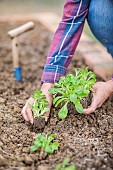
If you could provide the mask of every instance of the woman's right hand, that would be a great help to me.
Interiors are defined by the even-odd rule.
[[[49,89],[54,87],[55,86],[51,83],[43,83],[42,88],[41,86],[41,90],[46,97],[46,100],[50,103],[48,105],[49,111],[45,113],[45,118],[46,116],[45,120],[47,121],[49,117],[50,113],[50,111],[53,99],[52,96],[52,94],[48,91]],[[32,125],[33,123],[33,119],[32,112],[29,106],[29,104],[33,104],[34,102],[34,100],[31,96],[27,101],[25,105],[22,110],[22,112],[21,112],[23,117],[25,120],[26,121],[31,123]]]

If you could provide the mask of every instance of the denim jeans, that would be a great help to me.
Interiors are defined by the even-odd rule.
[[[89,9],[88,17],[87,18],[89,26],[92,32],[95,36],[107,49],[108,53],[110,53],[113,58],[113,0],[91,0],[90,4]]]

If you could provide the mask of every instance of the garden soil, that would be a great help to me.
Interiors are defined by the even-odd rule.
[[[12,51],[11,53],[11,41],[7,34],[8,30],[15,28],[24,23],[20,22],[13,22],[11,23],[0,23],[0,170],[45,170],[49,169],[54,170],[56,165],[60,162],[62,162],[65,157],[70,157],[70,164],[75,164],[78,170],[113,170],[113,97],[109,98],[103,105],[102,107],[98,109],[93,113],[87,116],[78,114],[72,105],[69,106],[69,112],[68,116],[65,121],[59,120],[57,114],[59,110],[52,107],[51,111],[51,115],[48,123],[42,131],[33,131],[32,127],[27,123],[23,120],[21,113],[22,108],[29,97],[35,89],[40,89],[40,81],[44,65],[46,61],[46,57],[50,43],[53,35],[38,23],[35,23],[35,29],[19,37],[20,45],[20,53],[21,63],[23,71],[23,82],[16,82],[13,76]],[[60,142],[59,150],[53,154],[48,156],[41,156],[39,152],[30,153],[29,149],[37,133],[41,133],[46,134],[47,132],[58,134],[55,140]],[[85,68],[86,66],[84,61],[80,54],[76,54],[71,63],[69,67],[69,73],[73,73],[73,67],[81,67]]]

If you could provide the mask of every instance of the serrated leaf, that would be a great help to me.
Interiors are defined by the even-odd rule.
[[[68,111],[67,106],[67,102],[60,110],[58,113],[59,118],[61,119],[65,119],[67,116]]]

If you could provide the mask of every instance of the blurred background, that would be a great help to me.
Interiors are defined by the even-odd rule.
[[[7,15],[22,14],[26,14],[42,12],[53,12],[61,16],[62,16],[64,3],[65,3],[65,0],[0,0],[0,15]],[[91,37],[93,41],[97,41],[96,40],[89,29],[89,28],[86,22],[84,30],[87,35]]]
[[[16,14],[14,13],[19,14],[35,13],[40,12],[55,12],[59,14],[63,13],[62,12],[63,5],[65,1],[66,0],[0,0],[0,14],[3,15],[7,15]]]

